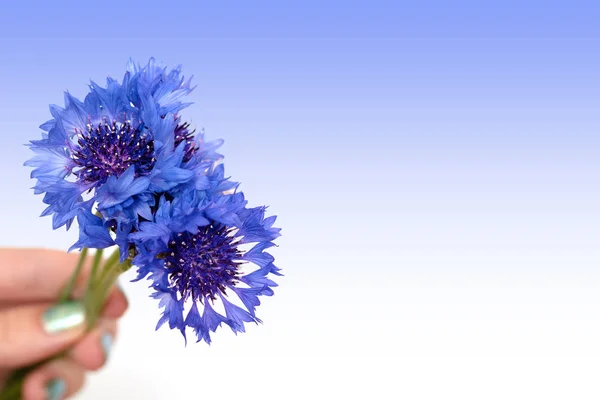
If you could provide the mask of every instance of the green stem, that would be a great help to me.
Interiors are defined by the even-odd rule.
[[[111,269],[113,269],[115,265],[119,263],[120,257],[120,252],[117,248],[105,262],[100,276],[97,281],[99,282],[103,282]]]
[[[96,324],[97,319],[101,313],[103,306],[107,299],[109,290],[118,278],[119,274],[119,265],[120,254],[119,249],[116,249],[110,257],[105,262],[100,272],[93,280],[93,286],[90,291],[86,295],[86,305],[89,310],[88,315],[88,323],[90,327]],[[108,287],[106,284],[107,280],[109,282]]]
[[[72,291],[81,272],[88,253],[88,248],[84,247],[80,253],[80,256],[75,270],[73,274],[72,274],[68,283],[62,291],[58,301],[62,303],[67,301],[71,295]]]
[[[14,374],[7,383],[5,387],[0,392],[0,400],[21,400],[21,393],[22,381],[26,375],[25,370],[20,374]]]
[[[96,253],[95,253],[91,271],[86,291],[86,296],[93,288],[94,282],[97,274],[100,263],[101,262],[104,249],[97,249]]]
[[[98,318],[101,305],[96,303],[96,292],[98,288],[98,275],[102,273],[99,269],[104,249],[97,249],[95,254],[93,263],[84,298],[84,304],[86,309],[88,330],[93,328]]]
[[[118,263],[118,257],[115,262],[106,265],[103,271],[102,278],[98,280],[98,287],[95,296],[92,300],[93,304],[100,306],[105,303],[111,289],[118,279],[120,275],[131,267],[131,262],[129,258],[122,263]]]

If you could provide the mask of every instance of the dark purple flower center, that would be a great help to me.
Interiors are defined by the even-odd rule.
[[[194,141],[194,131],[189,131],[189,123],[185,123],[181,124],[177,124],[177,125],[174,131],[175,139],[175,148],[181,143],[185,141],[185,152],[183,160],[185,162],[189,161],[192,157],[195,152],[198,148]]]
[[[115,121],[109,123],[105,120],[95,126],[91,124],[87,124],[87,132],[78,132],[78,138],[77,145],[72,148],[73,159],[78,166],[73,170],[79,180],[88,183],[104,184],[109,176],[119,176],[132,165],[135,167],[136,176],[146,175],[150,172],[156,160],[154,154],[154,144],[152,135],[141,130],[139,126],[134,128],[129,121],[123,123]]]
[[[191,297],[197,299],[209,298],[214,301],[219,292],[225,293],[227,286],[233,286],[237,282],[239,274],[238,268],[241,262],[235,261],[240,259],[241,253],[232,242],[231,230],[223,225],[217,224],[199,228],[199,233],[193,234],[186,232],[177,234],[169,243],[170,253],[165,253],[165,266],[169,268],[171,284],[181,294],[184,299]]]

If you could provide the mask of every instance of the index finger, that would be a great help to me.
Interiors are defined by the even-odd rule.
[[[51,300],[57,299],[73,273],[79,259],[79,253],[68,253],[54,250],[38,249],[0,249],[0,301]],[[76,283],[75,288],[84,288],[92,262],[91,257],[87,257],[80,276]]]

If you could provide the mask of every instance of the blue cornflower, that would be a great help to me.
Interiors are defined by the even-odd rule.
[[[92,224],[87,230],[85,226],[79,228],[86,238],[86,243],[107,244],[106,237],[98,237],[95,242],[93,232],[99,232],[98,220],[92,218],[93,212],[99,212],[104,226],[117,235],[117,242],[125,249],[127,235],[138,226],[140,220],[152,220],[152,208],[156,206],[157,196],[163,193],[173,195],[188,188],[207,190],[216,184],[208,176],[209,166],[223,157],[215,151],[222,141],[205,142],[202,134],[196,135],[177,113],[190,104],[182,102],[182,98],[193,90],[189,79],[184,81],[180,66],[170,71],[163,67],[158,67],[151,58],[146,66],[135,65],[131,60],[121,83],[109,77],[105,88],[93,82],[83,102],[65,92],[65,108],[52,105],[50,109],[53,119],[39,126],[44,132],[41,140],[31,141],[30,148],[37,154],[24,164],[34,167],[31,176],[36,179],[35,194],[44,194],[43,201],[47,206],[42,215],[52,215],[54,229],[65,225],[69,228],[76,216],[80,224]]]
[[[248,208],[244,194],[238,191],[238,184],[225,177],[222,155],[217,152],[223,141],[205,141],[204,132],[197,133],[177,114],[190,104],[181,101],[192,90],[189,79],[184,80],[179,67],[172,70],[156,66],[152,58],[145,67],[130,62],[122,83],[108,77],[105,89],[93,82],[83,102],[66,93],[64,107],[49,106],[53,119],[41,125],[43,139],[30,142],[30,147],[37,154],[25,164],[34,167],[32,177],[36,179],[35,193],[44,195],[43,201],[47,206],[42,215],[52,215],[54,229],[66,225],[68,230],[76,217],[79,225],[79,239],[72,248],[101,248],[118,245],[122,262],[131,257],[138,268],[138,280],[147,277],[152,280],[153,295],[164,310],[156,329],[166,322],[186,335],[186,328],[192,328],[199,341],[211,342],[210,333],[225,323],[236,333],[245,331],[245,322],[260,322],[255,313],[261,295],[270,296],[277,285],[270,277],[281,274],[268,250],[279,235],[279,229],[273,227],[275,216],[265,217],[266,207]]]
[[[171,329],[179,329],[185,337],[187,327],[192,328],[199,341],[211,342],[210,332],[214,332],[223,323],[227,325],[236,333],[245,331],[244,322],[260,322],[255,313],[255,308],[260,304],[259,295],[273,295],[272,287],[278,286],[269,275],[280,275],[279,270],[274,264],[274,259],[266,250],[274,245],[273,240],[280,236],[278,228],[274,228],[275,216],[265,218],[266,207],[248,208],[242,192],[204,197],[196,196],[192,191],[170,201],[162,198],[153,221],[140,223],[139,231],[129,236],[136,244],[137,255],[133,260],[138,269],[138,280],[148,276],[152,281],[153,297],[160,300],[159,306],[164,308],[163,314],[158,323],[157,329],[167,321]],[[214,308],[215,303],[221,303],[225,315],[218,313]],[[242,264],[254,264],[254,270],[248,273]],[[230,296],[239,299],[240,306],[233,303]],[[249,243],[251,247],[248,251],[243,250]]]

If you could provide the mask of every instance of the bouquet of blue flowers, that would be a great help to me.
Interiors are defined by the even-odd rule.
[[[211,342],[211,334],[224,324],[235,332],[245,332],[244,323],[260,322],[255,312],[260,296],[271,296],[276,283],[270,277],[281,274],[268,250],[279,235],[280,229],[273,227],[275,216],[266,216],[266,207],[249,208],[238,184],[224,175],[223,156],[217,152],[223,141],[206,141],[203,132],[195,133],[179,114],[189,104],[182,100],[194,89],[181,73],[181,66],[169,71],[151,60],[144,67],[130,61],[122,82],[108,78],[106,88],[91,81],[90,90],[83,102],[66,93],[64,107],[49,106],[53,119],[41,125],[42,137],[29,145],[35,156],[25,163],[33,169],[31,176],[36,179],[35,194],[43,194],[43,201],[47,206],[42,215],[51,215],[54,229],[65,226],[68,230],[76,219],[79,231],[78,241],[70,248],[81,251],[80,262],[75,267],[70,282],[66,282],[61,301],[68,301],[89,249],[96,249],[92,269],[84,298],[88,324],[93,326],[109,291],[121,273],[133,267],[137,269],[137,281],[146,278],[151,281],[152,297],[158,300],[162,313],[156,329],[166,323],[186,336],[189,327],[198,341]],[[0,395],[0,399],[17,399],[25,370],[16,372]],[[102,252],[113,246],[116,250],[105,259]]]

